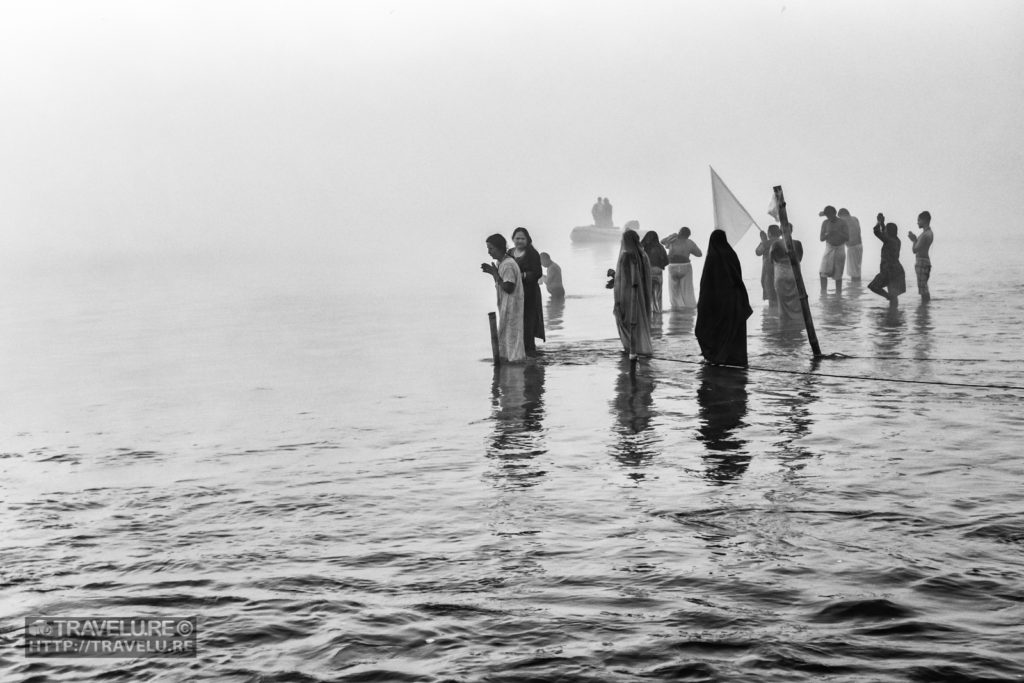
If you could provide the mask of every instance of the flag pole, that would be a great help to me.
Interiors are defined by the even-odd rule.
[[[801,272],[799,263],[792,240],[792,232],[783,230],[783,234],[798,291],[807,335],[815,359],[822,357],[809,306],[808,299]],[[783,227],[788,223],[788,219],[782,186],[774,186],[775,201],[778,209],[778,218]]]

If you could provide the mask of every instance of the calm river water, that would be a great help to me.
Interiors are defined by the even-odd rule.
[[[896,311],[859,286],[820,297],[810,257],[811,304],[823,351],[850,357],[812,363],[804,338],[780,331],[759,297],[758,274],[743,261],[755,312],[748,323],[751,370],[702,368],[692,334],[693,314],[667,313],[656,323],[655,358],[644,362],[632,383],[617,340],[603,270],[614,265],[615,246],[572,248],[564,238],[550,252],[563,266],[569,298],[545,309],[549,337],[539,362],[493,370],[485,314],[493,308],[493,290],[479,271],[485,230],[475,251],[446,278],[429,260],[358,261],[195,258],[53,262],[3,272],[0,365],[5,389],[0,400],[0,679],[15,681],[822,681],[1024,681],[1024,356],[1024,281],[1020,265],[964,254],[936,258],[931,306],[919,306],[907,254],[910,290]],[[26,659],[19,626],[25,615],[198,616],[198,654],[194,660]],[[877,248],[864,259],[868,278],[877,270]]]

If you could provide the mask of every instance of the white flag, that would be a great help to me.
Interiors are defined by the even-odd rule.
[[[776,195],[773,193],[769,206],[767,210],[768,215],[772,216],[776,221],[780,221],[779,213],[779,209]]]
[[[712,167],[711,176],[714,211],[715,228],[724,230],[730,243],[735,245],[752,226],[760,227],[727,187]]]

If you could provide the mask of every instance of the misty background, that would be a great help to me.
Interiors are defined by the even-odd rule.
[[[175,253],[217,259],[318,259],[366,278],[399,276],[413,255],[485,291],[478,270],[485,235],[527,225],[543,251],[567,250],[571,227],[591,223],[590,206],[598,195],[612,198],[617,226],[632,218],[663,235],[689,224],[703,246],[713,223],[708,165],[713,167],[764,228],[772,185],[783,185],[797,232],[816,256],[818,213],[825,204],[848,207],[868,232],[878,210],[907,230],[923,208],[933,213],[936,273],[963,248],[1020,249],[1008,239],[1024,207],[1024,89],[1022,85],[1024,6],[1013,0],[954,2],[874,1],[516,2],[6,2],[0,5],[0,84],[6,105],[0,112],[2,252],[9,266],[35,267],[54,259],[159,258]],[[875,269],[877,249],[867,232],[866,275]]]

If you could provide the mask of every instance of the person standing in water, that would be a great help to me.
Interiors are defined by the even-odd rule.
[[[835,207],[827,206],[819,215],[827,218],[822,223],[820,235],[820,240],[826,243],[826,250],[823,256],[819,272],[822,294],[826,293],[828,279],[832,277],[835,281],[836,293],[842,293],[842,277],[844,272],[846,257],[846,249],[845,245],[849,238],[848,228],[845,222],[839,219]]]
[[[641,245],[648,257],[650,263],[652,286],[652,313],[662,313],[663,293],[663,273],[668,264],[668,254],[660,242],[656,231],[647,231],[641,241]]]
[[[508,255],[514,258],[522,274],[524,297],[523,313],[524,319],[523,328],[524,342],[527,355],[532,357],[537,355],[535,339],[545,340],[544,324],[539,281],[543,274],[540,256],[532,244],[532,239],[527,229],[523,227],[517,227],[513,233],[513,248],[508,251]]]
[[[670,304],[671,310],[693,309],[698,305],[693,285],[693,272],[689,257],[694,256],[700,257],[703,255],[700,249],[690,237],[691,233],[690,228],[683,226],[677,234],[667,236],[661,242],[666,246],[669,260],[668,270],[670,289]]]
[[[640,355],[653,355],[650,329],[651,315],[651,275],[649,259],[641,246],[638,232],[628,228],[623,234],[613,285],[614,295],[614,305],[613,310],[619,335],[624,351],[629,354],[631,360]]]
[[[722,229],[715,229],[711,235],[701,279],[700,299],[698,303],[695,333],[702,354],[708,363],[743,366],[747,365],[746,321],[752,313],[747,292],[743,283],[740,262],[735,252],[728,242],[726,234]]]
[[[861,227],[858,218],[851,215],[846,208],[840,208],[837,215],[847,226],[849,239],[846,245],[846,264],[851,282],[861,282],[863,249],[861,233]]]
[[[562,281],[562,275],[560,266],[552,260],[547,252],[542,252],[540,255],[541,264],[545,270],[545,274],[542,278],[550,297],[555,298],[564,298],[565,292]]]
[[[873,231],[875,235],[882,243],[880,262],[880,272],[868,285],[869,290],[889,300],[891,306],[896,307],[898,303],[898,296],[906,291],[905,271],[899,261],[901,242],[898,237],[898,229],[895,223],[885,224],[883,214],[879,213]]]
[[[917,222],[922,234],[918,237],[912,232],[908,232],[908,237],[913,242],[912,250],[915,255],[915,270],[919,293],[923,302],[930,302],[930,293],[928,285],[931,269],[930,250],[933,240],[933,235],[930,223],[931,217],[930,212],[924,211],[919,214]]]
[[[786,223],[782,228],[783,237],[774,241],[769,251],[773,264],[774,287],[778,301],[778,312],[780,321],[784,326],[803,322],[803,316],[795,274],[784,237],[792,234],[792,224]],[[798,240],[792,240],[797,263],[801,263],[803,254],[802,243]]]
[[[760,242],[755,250],[755,254],[762,257],[761,281],[762,291],[762,299],[769,301],[769,307],[774,308],[778,302],[774,282],[774,263],[771,258],[770,251],[773,243],[783,235],[778,225],[769,225],[767,233],[760,231]]]
[[[488,253],[495,262],[481,264],[482,271],[492,276],[497,294],[498,318],[498,335],[499,357],[509,363],[523,362],[526,358],[523,331],[523,305],[524,293],[520,270],[514,259],[506,254],[507,242],[501,234],[494,234],[487,238],[486,243]]]

